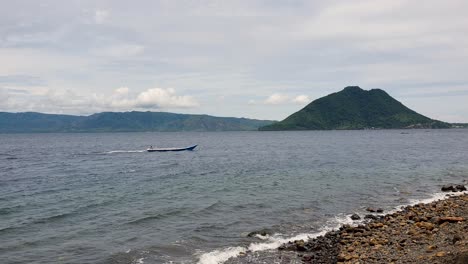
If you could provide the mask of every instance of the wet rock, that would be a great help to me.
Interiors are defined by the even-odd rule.
[[[307,249],[305,245],[305,244],[304,240],[297,240],[295,241],[294,242],[295,246],[297,251],[306,251]]]
[[[377,216],[370,214],[366,214],[368,215],[365,215],[364,219],[369,219],[376,220],[379,218]]]
[[[359,220],[362,218],[357,214],[353,214],[353,216],[352,214],[350,218],[353,220]]]
[[[378,210],[372,207],[368,207],[367,209],[366,207],[366,211],[374,213]]]
[[[293,241],[281,247],[288,248],[297,252],[297,261],[304,263],[366,263],[370,264],[391,263],[408,263],[421,264],[432,263],[443,264],[447,263],[468,264],[468,255],[466,251],[468,243],[466,235],[468,231],[468,195],[458,196],[454,194],[450,198],[428,204],[420,204],[406,207],[395,213],[384,216],[373,214],[368,214],[365,219],[373,220],[358,226],[343,225],[340,229],[303,243],[303,241]],[[293,254],[290,252],[284,252],[280,254]]]
[[[314,257],[313,255],[305,255],[307,256],[303,256],[302,259],[303,262],[312,262],[312,261]]]
[[[446,192],[454,191],[456,190],[454,185],[449,184],[451,185],[446,185],[442,186],[441,191]]]
[[[465,191],[467,190],[465,186],[461,184],[456,185],[452,184],[450,184],[442,186],[441,190],[445,192],[458,192]]]
[[[375,211],[378,213],[382,213],[385,211],[381,208],[379,208]]]
[[[251,232],[246,236],[251,237],[255,237],[257,235],[265,236],[270,235],[274,234],[273,233],[273,231],[269,229],[262,229],[260,230]]]

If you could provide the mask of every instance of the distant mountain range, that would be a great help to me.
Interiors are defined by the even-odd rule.
[[[259,130],[265,131],[284,130],[319,130],[362,129],[388,129],[411,128],[451,128],[451,124],[432,119],[422,115],[410,109],[380,89],[364,90],[357,86],[348,86],[341,91],[318,99],[314,101],[299,111],[291,115],[282,121],[261,127]]]
[[[98,113],[88,116],[61,115],[55,114],[46,114],[33,112],[15,113],[0,112],[0,133],[17,133],[40,132],[126,132],[149,131],[239,131],[258,130],[258,128],[273,123],[273,121],[226,117],[217,117],[206,115],[199,115],[179,114],[163,112],[133,112],[106,112]]]
[[[264,131],[287,130],[334,130],[357,129],[392,129],[415,128],[468,128],[468,124],[459,123],[451,124],[426,117],[410,109],[380,89],[364,90],[357,86],[349,86],[339,92],[317,99],[299,111],[279,122],[274,121],[227,117],[219,117],[204,115],[179,114],[163,112],[104,112],[86,116],[47,114],[32,112],[14,113],[0,112],[0,133],[56,132],[128,132],[151,131],[246,131],[260,130]]]

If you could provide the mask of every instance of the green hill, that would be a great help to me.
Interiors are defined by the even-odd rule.
[[[345,87],[342,91],[321,98],[314,101],[299,111],[291,115],[282,121],[262,127],[258,130],[266,131],[277,130],[313,130],[368,129],[386,129],[409,128],[450,128],[450,124],[428,118],[408,108],[381,89],[374,89],[367,91],[355,86]]]
[[[161,112],[133,112],[107,112],[99,113],[88,116],[78,116],[66,115],[46,114],[30,112],[20,113],[14,113],[0,112],[0,133],[54,132],[127,132],[150,131],[236,131],[257,130],[258,128],[272,123],[273,121],[226,117],[217,117],[205,115],[198,115],[180,114]]]

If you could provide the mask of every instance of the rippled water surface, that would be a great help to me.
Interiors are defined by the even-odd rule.
[[[384,130],[378,131],[246,132],[196,133],[30,134],[0,134],[0,258],[2,263],[172,263],[215,263],[226,259],[240,247],[261,250],[267,249],[282,239],[317,232],[342,220],[347,213],[361,212],[366,205],[388,208],[407,203],[412,199],[422,199],[437,191],[443,183],[462,182],[468,178],[468,130]],[[148,153],[144,151],[148,145],[164,147],[179,147],[199,144],[194,152]],[[274,236],[264,239],[247,237],[248,232],[267,228]]]

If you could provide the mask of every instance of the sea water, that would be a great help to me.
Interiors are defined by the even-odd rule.
[[[355,131],[252,132],[110,133],[56,134],[0,134],[0,263],[220,263],[227,261],[242,263],[242,258],[236,258],[242,251],[274,253],[276,247],[290,240],[312,238],[348,221],[351,213],[364,213],[364,208],[370,206],[391,210],[400,205],[430,198],[446,183],[462,183],[468,179],[468,130],[453,129],[449,130],[379,130]],[[145,152],[146,147],[184,147],[199,144],[195,151],[155,153]],[[269,235],[248,237],[248,232],[266,229]]]

